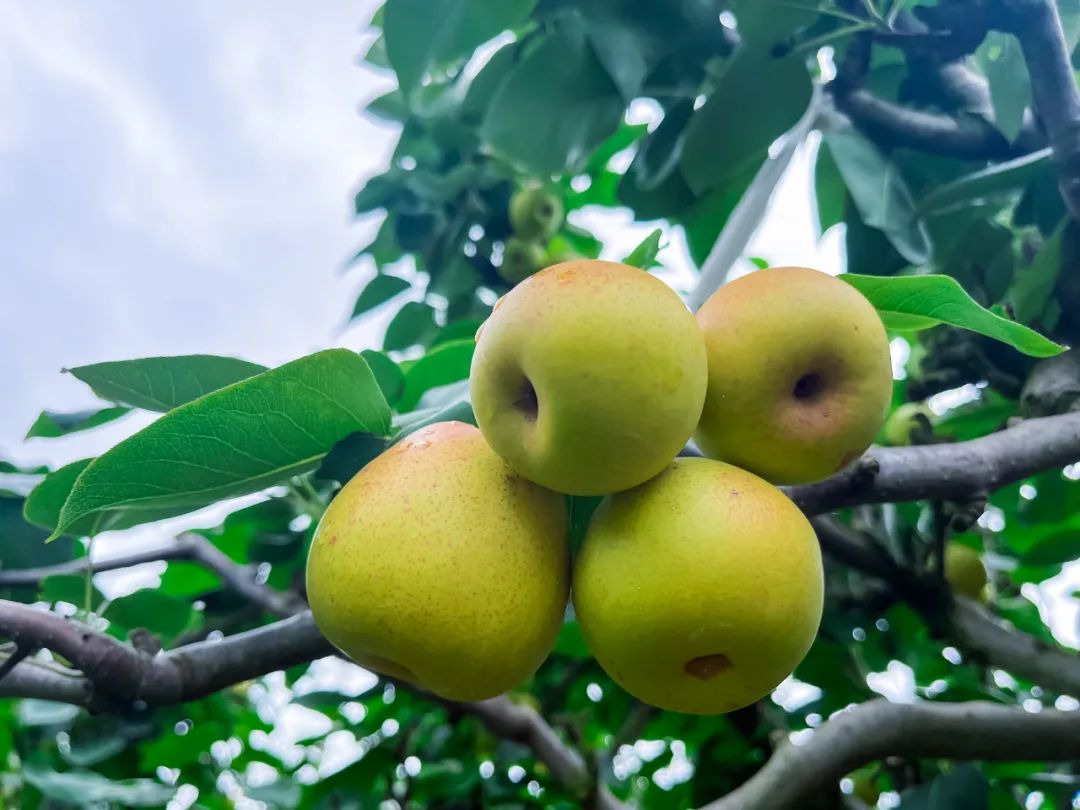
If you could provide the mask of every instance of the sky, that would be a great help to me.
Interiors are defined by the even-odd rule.
[[[102,452],[152,418],[143,414],[61,440],[22,439],[41,409],[67,411],[96,406],[94,396],[61,368],[142,356],[199,353],[231,355],[273,366],[327,346],[375,347],[391,311],[346,329],[351,304],[373,269],[346,261],[378,226],[378,214],[358,221],[351,213],[351,199],[364,180],[385,168],[396,137],[395,127],[361,114],[362,105],[393,86],[389,75],[357,63],[372,37],[365,27],[376,3],[266,0],[256,6],[195,0],[134,4],[118,0],[25,2],[0,0],[0,270],[6,282],[0,300],[0,459],[57,465]],[[805,264],[836,273],[842,268],[842,231],[837,227],[818,240],[811,197],[813,144],[799,151],[747,252],[778,264]],[[628,211],[585,211],[573,215],[607,242],[606,256],[625,256],[656,224],[632,222]],[[162,542],[184,526],[214,525],[221,509],[103,538],[97,550],[106,556],[133,542]],[[677,231],[660,257],[675,273],[689,279],[690,261]],[[1064,620],[1076,635],[1072,610]]]

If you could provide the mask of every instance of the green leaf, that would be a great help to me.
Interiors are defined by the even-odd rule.
[[[974,764],[961,764],[927,784],[902,793],[900,807],[904,810],[989,810],[990,805],[989,786],[986,779]]]
[[[715,88],[703,106],[695,112],[687,128],[681,163],[681,173],[691,189],[700,196],[765,158],[771,143],[795,124],[807,107],[811,96],[811,82],[802,57],[794,56],[778,59],[772,57],[766,48],[742,48],[726,64]]]
[[[139,627],[145,628],[151,632],[168,636],[174,636],[185,630],[192,617],[193,610],[188,602],[155,589],[140,589],[129,595],[117,598],[110,602],[103,615],[109,621],[129,630]]]
[[[0,568],[11,570],[41,567],[59,564],[74,559],[81,548],[69,537],[48,545],[45,541],[49,533],[32,524],[23,516],[24,502],[23,498],[0,497]],[[33,601],[37,589],[29,588],[0,589],[4,596],[22,601]]]
[[[800,3],[787,0],[735,0],[731,7],[736,16],[739,35],[742,41],[764,51],[768,51],[770,46],[780,43],[798,29],[812,24],[818,17],[817,10],[812,2]],[[806,8],[798,8],[801,4]]]
[[[1015,279],[1008,296],[1018,320],[1028,324],[1036,321],[1042,316],[1051,300],[1055,286],[1061,271],[1062,228],[1058,228],[1042,247],[1029,266],[1016,272]]]
[[[94,428],[115,420],[129,413],[130,409],[126,407],[111,407],[70,413],[60,413],[43,410],[29,430],[25,438],[54,438]]]
[[[338,442],[326,456],[314,475],[318,479],[335,480],[343,484],[348,482],[361,469],[385,450],[388,444],[386,438],[365,433],[356,433]]]
[[[970,330],[1010,345],[1024,353],[1036,357],[1049,357],[1064,352],[1065,348],[1023,325],[999,316],[977,304],[952,277],[937,275],[882,277],[845,274],[838,276],[860,291],[878,310],[887,327],[899,330],[921,329],[942,323]]]
[[[421,397],[427,390],[468,378],[473,353],[476,345],[473,339],[455,341],[441,345],[421,358],[411,365],[405,375],[404,389],[397,406],[397,411],[406,412],[415,408]]]
[[[660,242],[663,236],[662,229],[657,228],[648,235],[623,259],[623,263],[635,267],[647,269],[658,266],[657,256],[661,248]]]
[[[384,353],[373,350],[363,350],[361,355],[369,365],[386,400],[391,406],[395,405],[400,397],[404,386],[404,375],[399,366]]]
[[[211,745],[217,741],[227,739],[230,735],[227,729],[221,723],[214,721],[196,722],[183,736],[166,730],[155,738],[140,743],[138,747],[139,766],[142,770],[152,772],[163,763],[167,763],[167,767],[180,768],[197,765],[202,757],[209,753]]]
[[[494,95],[480,130],[481,137],[496,151],[533,174],[541,176],[557,173],[582,166],[594,148],[619,128],[625,105],[611,79],[598,61],[583,32],[576,29],[546,35],[516,66]]]
[[[930,240],[924,224],[917,218],[912,196],[896,165],[882,154],[875,144],[854,130],[828,131],[822,139],[828,147],[864,224],[883,232],[899,253],[911,264],[923,264],[929,260],[931,252]]]
[[[991,101],[997,126],[1009,142],[1014,141],[1022,128],[1024,112],[1031,103],[1031,85],[1026,64],[1019,43],[1013,36],[997,31],[991,31],[982,42],[975,55],[975,61],[982,69],[989,83]]]
[[[438,328],[435,318],[435,311],[430,305],[421,302],[409,301],[402,305],[389,324],[384,337],[383,347],[384,351],[398,351],[407,349],[417,344],[426,344],[437,334]]]
[[[161,577],[159,587],[162,592],[171,596],[188,599],[198,597],[222,587],[222,580],[199,564],[183,561],[170,561]]]
[[[396,276],[380,274],[371,279],[357,298],[350,320],[354,319],[368,311],[385,303],[401,293],[409,289],[411,285],[407,280]]]
[[[576,659],[582,660],[590,658],[591,654],[588,648],[579,625],[576,619],[565,621],[559,631],[554,649],[555,653]]]
[[[509,28],[517,26],[527,18],[537,0],[502,0],[496,4],[484,0],[443,0],[435,10],[428,0],[387,0],[384,9],[384,30],[387,56],[397,75],[402,92],[408,98],[429,70],[443,66],[471,52],[478,46]]]
[[[1048,147],[1011,160],[995,164],[942,185],[934,186],[916,205],[916,215],[922,215],[945,211],[958,206],[962,206],[975,200],[1017,190],[1024,187],[1051,159],[1052,149]]]
[[[28,521],[53,531],[58,524],[62,509],[79,475],[94,460],[89,458],[73,462],[50,473],[31,491],[24,504],[24,515]]]
[[[22,778],[49,799],[81,807],[94,803],[113,803],[127,807],[146,807],[159,808],[167,804],[174,794],[175,789],[149,779],[112,780],[91,771],[72,771],[59,773],[40,765],[26,761],[21,772]]]
[[[229,498],[258,491],[313,469],[338,440],[358,430],[385,436],[390,426],[390,410],[365,360],[351,351],[336,349],[316,353],[215,392],[172,411],[94,460],[80,475],[62,511],[54,537],[93,514],[123,511],[160,517],[164,513],[180,514]]]
[[[1080,534],[1075,527],[1052,526],[1038,542],[1020,555],[1020,561],[1023,565],[1033,567],[1055,565],[1073,561],[1080,558]]]
[[[158,357],[100,363],[66,370],[87,385],[102,399],[152,411],[165,412],[219,389],[265,371],[267,367],[234,358],[205,355]]]
[[[84,609],[86,600],[86,576],[81,574],[61,574],[45,577],[40,584],[40,598],[45,601],[53,603],[58,602],[65,602]],[[104,596],[95,586],[91,586],[90,593],[91,600],[90,609],[95,613],[104,601]]]
[[[847,196],[847,191],[843,178],[826,143],[821,143],[816,156],[815,167],[815,196],[819,233],[824,234],[830,227],[843,222]]]

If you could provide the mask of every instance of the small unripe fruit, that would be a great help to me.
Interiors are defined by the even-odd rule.
[[[540,244],[515,237],[511,237],[505,244],[501,263],[497,270],[498,274],[503,280],[512,285],[519,283],[545,266],[547,258],[544,248]]]
[[[925,433],[930,433],[931,427],[932,411],[923,403],[904,403],[889,415],[882,429],[881,435],[885,444],[892,446],[909,446],[912,442],[912,437]]]
[[[978,551],[958,542],[951,542],[946,545],[944,565],[945,578],[956,593],[976,600],[985,601],[984,592],[988,582],[987,572]]]
[[[542,188],[535,187],[520,190],[512,196],[509,206],[509,218],[516,235],[523,239],[545,241],[555,234],[562,225],[564,213],[562,201],[557,196]]]

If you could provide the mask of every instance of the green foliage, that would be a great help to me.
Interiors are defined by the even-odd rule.
[[[628,207],[637,221],[660,222],[624,261],[649,271],[662,248],[685,240],[691,261],[701,265],[774,143],[806,112],[825,43],[842,67],[861,36],[910,11],[951,6],[944,2],[819,3],[742,0],[724,5],[736,23],[706,0],[658,3],[605,0],[389,0],[371,23],[378,34],[364,61],[395,73],[399,86],[371,102],[365,112],[400,128],[388,169],[363,183],[353,202],[358,216],[378,222],[373,240],[356,251],[357,293],[349,320],[389,316],[387,329],[360,352],[327,350],[274,369],[227,357],[183,356],[106,362],[70,369],[104,404],[80,413],[43,412],[27,435],[58,440],[140,409],[163,416],[100,456],[50,470],[22,470],[0,463],[0,572],[57,565],[86,555],[86,537],[183,514],[242,495],[260,496],[200,533],[272,589],[301,591],[311,529],[338,486],[395,441],[434,421],[474,421],[466,385],[475,331],[511,284],[497,271],[512,231],[508,203],[519,189],[541,187],[557,196],[569,218],[538,246],[550,262],[600,255],[605,246],[582,226],[582,211]],[[471,717],[332,661],[225,688],[181,706],[98,715],[42,700],[0,700],[0,808],[163,807],[180,788],[206,810],[233,807],[240,796],[278,808],[458,807],[573,808],[581,803],[525,745],[497,738]],[[811,201],[821,229],[844,226],[847,280],[869,298],[912,350],[894,404],[939,395],[930,441],[963,441],[999,430],[1019,412],[1019,390],[1035,359],[1054,355],[1080,334],[1080,302],[1069,271],[1078,256],[1048,148],[997,162],[927,155],[830,117],[822,120]],[[510,698],[539,709],[564,739],[576,743],[617,797],[651,809],[699,807],[744,782],[769,757],[776,742],[874,696],[884,673],[903,673],[919,699],[1052,706],[1057,696],[950,653],[939,629],[873,578],[830,561],[825,618],[817,641],[788,688],[731,717],[705,718],[647,711],[618,688],[591,659],[571,610],[548,662]],[[121,586],[113,576],[52,575],[31,586],[5,587],[1,597],[60,606],[125,643],[178,645],[250,629],[270,621],[204,566],[174,559]],[[994,612],[1047,646],[1056,639],[1021,587],[1046,582],[1080,555],[1080,482],[1058,469],[989,494],[989,512],[962,539],[989,552]],[[1076,788],[1072,766],[1041,762],[956,765],[929,758],[872,768],[874,783],[917,810],[1007,808],[1043,795],[1043,807],[1068,807]],[[995,126],[1007,141],[1021,143],[1031,93],[1016,40],[993,32],[963,61],[987,77],[992,110],[971,110],[910,66],[897,48],[874,46],[861,83],[886,101]],[[841,513],[898,564],[925,572],[932,564],[935,503],[877,505]],[[575,549],[600,499],[574,498],[569,507]],[[1071,48],[1080,29],[1080,5],[1059,2]]]
[[[1055,343],[1023,325],[995,314],[978,305],[952,277],[938,275],[882,277],[843,274],[842,278],[857,289],[873,303],[880,313],[887,328],[900,332],[911,332],[929,328],[943,323],[971,330],[1006,343],[1027,354],[1037,357],[1050,357],[1065,351],[1065,347]]]

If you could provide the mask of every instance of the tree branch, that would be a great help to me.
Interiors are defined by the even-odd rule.
[[[293,615],[305,609],[307,604],[296,594],[276,590],[258,582],[251,568],[234,562],[203,535],[190,532],[179,535],[174,542],[162,548],[146,550],[101,561],[92,561],[88,556],[51,566],[25,569],[0,570],[0,587],[33,587],[49,576],[89,573],[94,574],[122,569],[152,562],[185,560],[200,564],[221,578],[228,587],[241,596],[274,616],[281,618]]]
[[[810,516],[853,505],[926,499],[962,500],[997,489],[1004,485],[1055,467],[1063,467],[1080,459],[1080,412],[1027,420],[1011,428],[966,442],[895,448],[872,448],[862,460],[846,470],[824,481],[784,488],[791,498]]]
[[[1055,692],[1080,697],[1080,654],[1052,646],[1016,629],[1012,625],[1002,621],[976,602],[961,596],[956,596],[949,617],[951,634],[960,648],[983,658],[994,666],[1026,679]]]
[[[998,0],[996,26],[1016,36],[1019,42],[1028,68],[1034,105],[1047,131],[1057,166],[1060,190],[1072,217],[1080,220],[1080,98],[1059,14],[1054,0]]]
[[[906,147],[937,154],[974,160],[992,160],[1012,158],[1030,151],[1012,144],[990,123],[974,115],[954,118],[950,115],[920,111],[877,97],[862,87],[845,92],[834,92],[836,107],[850,117],[855,124],[876,142],[886,147]]]
[[[0,634],[21,644],[34,642],[65,658],[82,671],[84,676],[65,677],[25,661],[17,665],[0,684],[0,696],[39,697],[99,710],[176,704],[204,697],[236,683],[323,657],[338,653],[320,634],[309,611],[216,641],[202,641],[151,656],[53,612],[0,599]],[[501,697],[473,703],[439,701],[476,717],[494,734],[529,746],[557,780],[575,792],[592,789],[593,780],[586,763],[578,752],[564,743],[536,711]],[[622,805],[604,788],[598,788],[593,803],[600,810],[614,810]]]
[[[980,657],[990,664],[1056,692],[1080,697],[1080,655],[1042,642],[1002,621],[972,600],[955,595],[940,576],[916,572],[898,564],[889,557],[864,543],[857,532],[830,517],[811,519],[824,552],[848,566],[888,582],[897,596],[919,611],[933,628],[948,635],[955,644],[966,652]]]
[[[826,722],[802,745],[787,743],[754,776],[735,791],[705,806],[704,810],[743,810],[768,807],[777,810],[802,806],[806,796],[835,783],[846,774],[866,763],[890,756],[910,758],[939,758],[997,761],[1071,760],[1080,757],[1080,713],[1049,710],[1035,713],[985,702],[892,704],[881,698],[862,704]]]

